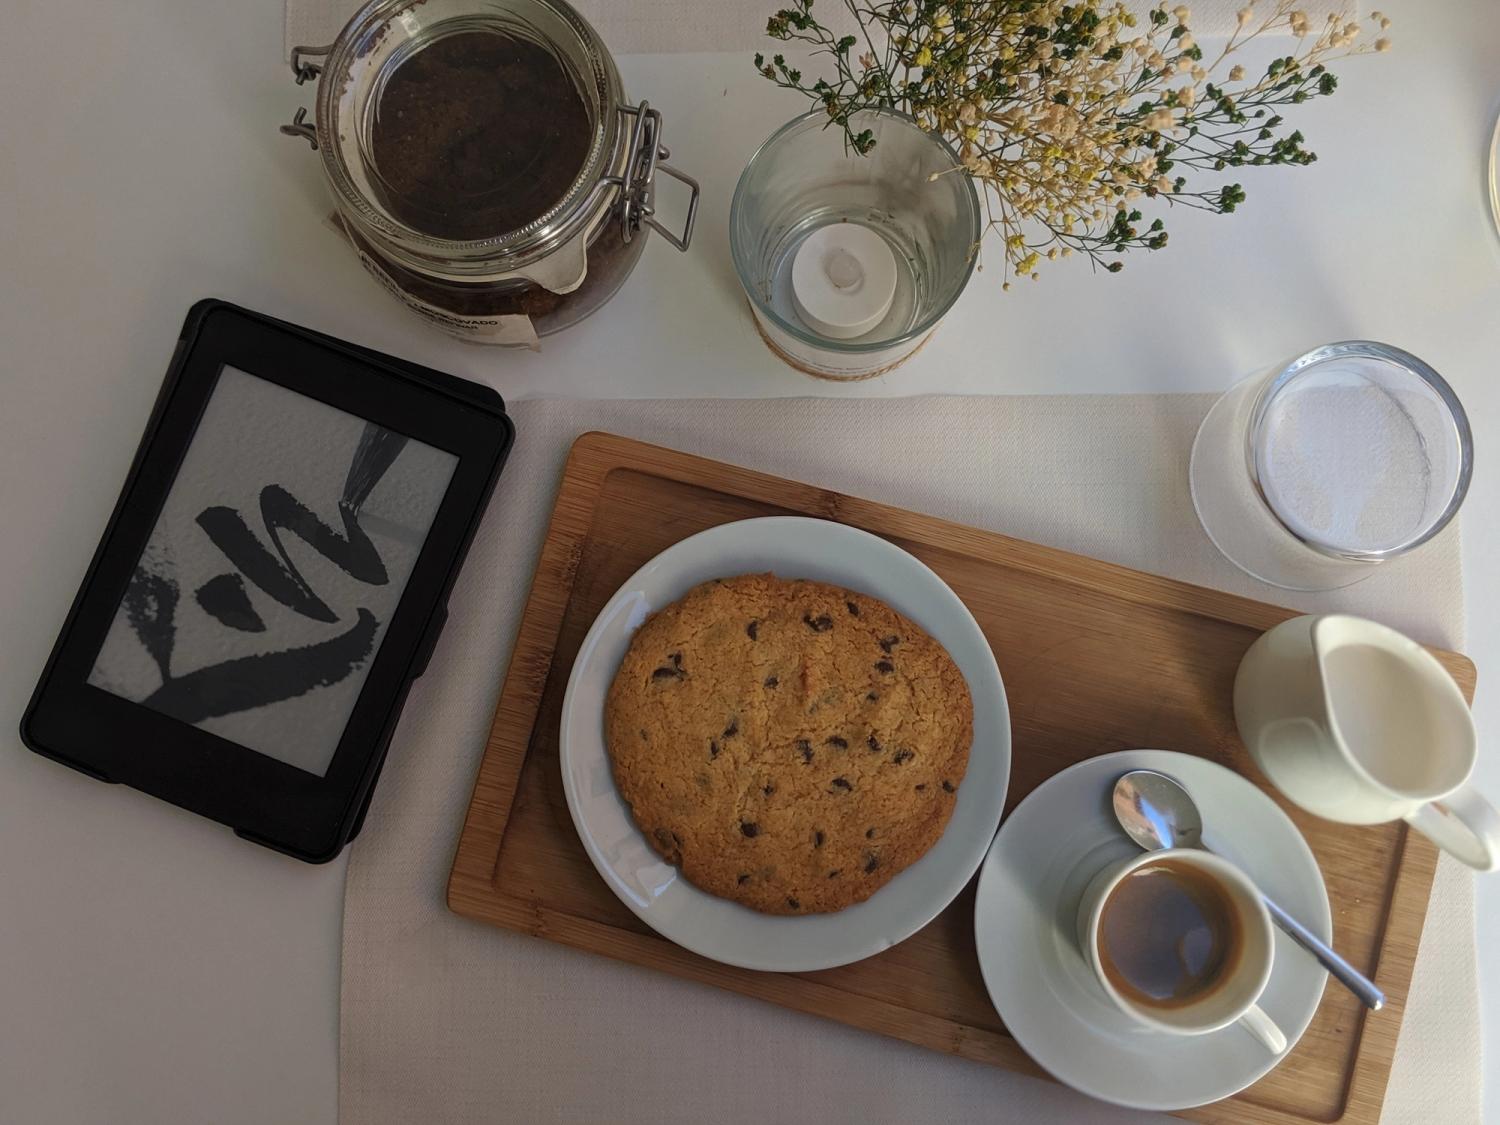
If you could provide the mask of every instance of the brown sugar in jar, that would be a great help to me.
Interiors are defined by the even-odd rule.
[[[458,317],[487,318],[522,315],[532,318],[537,335],[546,336],[582,318],[576,311],[580,306],[597,306],[614,294],[628,277],[645,246],[649,230],[640,230],[628,243],[622,236],[619,216],[609,216],[589,247],[588,272],[578,288],[567,294],[556,293],[535,284],[522,283],[502,290],[490,285],[469,285],[433,278],[387,261],[378,267],[388,280],[412,297]],[[371,269],[368,256],[379,251],[346,224],[346,230]],[[440,326],[452,331],[452,327],[443,322]]]
[[[435,40],[394,69],[379,99],[372,135],[373,158],[394,217],[432,236],[456,240],[480,239],[517,230],[536,220],[563,198],[584,165],[592,131],[582,99],[560,62],[542,47],[519,38],[483,31],[464,31]]]

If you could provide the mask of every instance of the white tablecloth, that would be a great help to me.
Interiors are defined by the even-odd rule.
[[[446,876],[564,458],[577,433],[605,429],[1220,588],[1267,598],[1262,588],[1218,556],[1195,522],[1186,487],[1186,460],[1195,428],[1212,397],[1179,395],[744,401],[528,402],[515,405],[518,443],[451,600],[449,622],[426,674],[412,693],[362,837],[353,848],[346,894],[342,975],[340,1117],[350,1125],[416,1121],[824,1122],[1005,1120],[1115,1121],[1134,1116],[1054,1086],[457,917],[443,905]],[[1440,870],[1387,1103],[1385,1125],[1456,1125],[1479,1121],[1479,1036],[1474,967],[1472,876],[1446,862]],[[1429,546],[1344,592],[1278,599],[1307,609],[1349,609],[1383,620],[1426,642],[1461,648],[1464,627],[1457,527]]]

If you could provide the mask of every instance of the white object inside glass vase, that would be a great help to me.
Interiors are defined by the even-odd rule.
[[[841,220],[820,227],[807,236],[795,252],[791,275],[793,304],[800,319],[814,332],[833,339],[853,339],[868,333],[883,321],[892,305],[897,286],[897,267],[894,253],[886,240],[869,226]]]

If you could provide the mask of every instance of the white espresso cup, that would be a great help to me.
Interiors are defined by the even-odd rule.
[[[1288,1048],[1284,1033],[1256,1004],[1270,979],[1274,956],[1274,939],[1271,920],[1257,887],[1235,866],[1217,855],[1199,849],[1176,848],[1144,852],[1106,867],[1091,880],[1081,897],[1077,923],[1079,945],[1101,988],[1115,1006],[1134,1021],[1156,1031],[1185,1036],[1208,1034],[1238,1023],[1277,1056]],[[1170,1006],[1143,1003],[1125,993],[1112,981],[1104,968],[1100,931],[1107,902],[1130,876],[1164,860],[1192,868],[1220,888],[1230,907],[1240,946],[1237,956],[1198,995]]]

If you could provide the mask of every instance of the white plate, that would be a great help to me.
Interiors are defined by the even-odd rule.
[[[1062,1082],[1096,1098],[1135,1108],[1172,1112],[1225,1098],[1256,1081],[1280,1061],[1238,1025],[1196,1037],[1175,1036],[1141,1027],[1112,1007],[1080,953],[1075,939],[1077,906],[1084,886],[1105,865],[1140,851],[1117,826],[1109,798],[1116,778],[1131,769],[1148,768],[1176,777],[1191,793],[1203,813],[1205,844],[1246,871],[1267,894],[1324,940],[1331,939],[1331,917],[1325,886],[1313,855],[1293,823],[1264,792],[1238,774],[1202,758],[1167,751],[1135,750],[1105,755],[1076,764],[1039,785],[1007,818],[984,861],[976,899],[976,943],[984,982],[1008,1030],[1034,1060]],[[1273,974],[1260,1002],[1294,1046],[1312,1020],[1328,976],[1318,963],[1277,930]]]
[[[987,641],[966,607],[941,579],[914,557],[883,539],[841,524],[803,517],[771,517],[722,525],[679,542],[642,567],[608,602],[586,636],[571,674],[563,706],[560,737],[562,775],[570,812],[591,860],[617,896],[657,932],[691,951],[728,964],[769,971],[809,971],[850,963],[882,951],[914,933],[944,909],[973,876],[995,834],[1003,808],[1010,768],[1010,725],[1003,684]],[[935,847],[866,901],[836,913],[789,917],[762,914],[696,889],[649,847],[616,789],[604,741],[604,700],[633,633],[647,617],[711,578],[770,571],[782,577],[826,581],[878,598],[916,622],[946,648],[968,683],[974,710],[974,742],[949,825]]]

